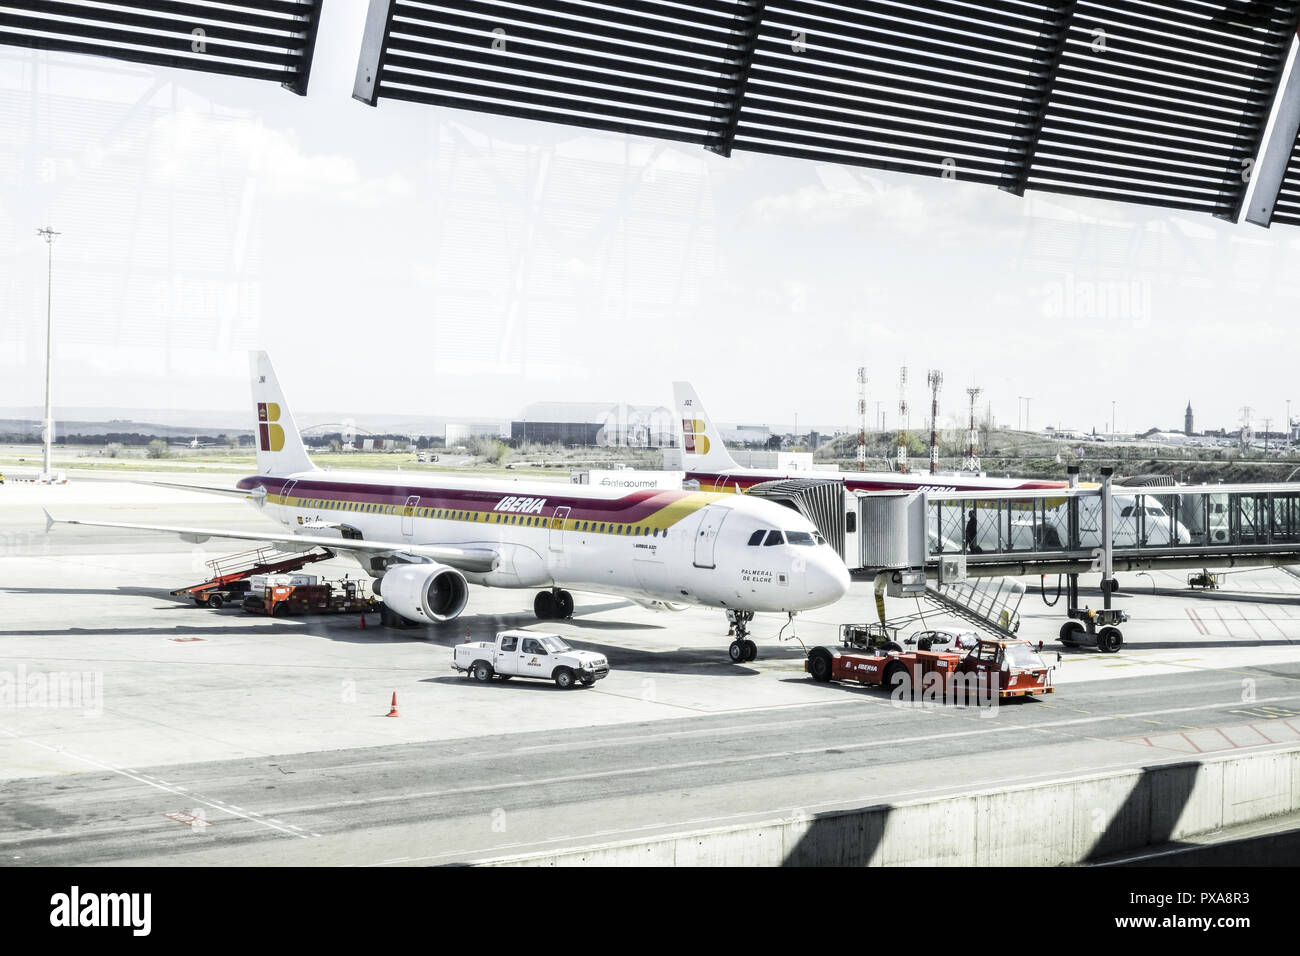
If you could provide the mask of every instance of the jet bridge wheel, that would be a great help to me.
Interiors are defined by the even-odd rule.
[[[1123,639],[1121,629],[1111,626],[1105,626],[1098,632],[1097,643],[1098,649],[1104,653],[1116,653],[1122,645]]]

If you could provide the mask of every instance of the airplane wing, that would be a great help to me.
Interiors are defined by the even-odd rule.
[[[488,548],[468,548],[451,545],[414,544],[407,542],[387,542],[365,539],[351,539],[338,536],[264,532],[243,532],[218,529],[207,529],[56,518],[45,511],[47,534],[56,523],[176,534],[184,541],[198,543],[215,538],[261,542],[285,551],[306,551],[322,547],[337,552],[351,552],[372,554],[401,553],[426,557],[462,571],[487,572],[494,570],[499,560],[498,552]]]
[[[176,482],[136,479],[131,482],[136,484],[202,493],[219,495],[244,499],[258,499],[265,498],[265,489],[260,487],[253,491],[229,487],[213,486]]]

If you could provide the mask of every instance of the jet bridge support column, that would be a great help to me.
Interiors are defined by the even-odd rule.
[[[1103,597],[1103,608],[1109,610],[1111,606],[1111,595],[1114,588],[1113,545],[1113,468],[1101,468],[1102,479],[1101,486],[1101,582]]]
[[[1070,618],[1060,631],[1060,642],[1068,647],[1083,646],[1096,646],[1100,651],[1110,653],[1118,651],[1124,640],[1118,625],[1128,621],[1128,612],[1111,608],[1111,599],[1114,588],[1113,561],[1113,468],[1101,468],[1102,479],[1100,500],[1101,522],[1101,545],[1094,553],[1101,575],[1103,609],[1079,609],[1077,575],[1071,575],[1068,614]],[[1071,475],[1071,485],[1077,485],[1077,473]]]
[[[1079,507],[1077,497],[1072,496],[1069,500],[1067,508],[1067,532],[1068,536],[1067,547],[1074,548],[1078,546],[1079,536]],[[1078,608],[1078,572],[1067,573],[1067,614]],[[1079,486],[1079,465],[1070,465],[1067,469],[1069,487],[1073,489]]]

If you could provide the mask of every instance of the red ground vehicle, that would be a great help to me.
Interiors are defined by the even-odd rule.
[[[345,580],[337,583],[303,584],[269,584],[263,588],[252,588],[242,602],[245,612],[279,616],[284,615],[359,612],[374,611],[380,604],[370,593],[364,582]]]
[[[920,700],[922,694],[933,694],[935,699],[950,700],[974,693],[983,698],[1007,698],[1053,693],[1050,667],[1045,664],[1033,645],[1024,640],[981,638],[975,647],[965,654],[936,651],[852,653],[825,647],[812,648],[805,662],[805,669],[816,681],[849,680],[894,690],[902,686],[912,699]]]

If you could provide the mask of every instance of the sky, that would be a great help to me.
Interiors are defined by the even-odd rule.
[[[387,100],[372,109],[350,98],[366,5],[326,4],[306,98],[269,83],[0,46],[0,410],[37,406],[43,397],[47,248],[35,231],[46,224],[62,232],[54,248],[56,408],[245,409],[248,348],[268,348],[297,416],[391,414],[510,418],[531,402],[602,402],[670,406],[672,380],[690,379],[718,421],[824,427],[855,425],[858,366],[867,368],[869,422],[898,427],[899,366],[908,366],[912,426],[925,420],[927,369],[943,371],[940,424],[964,421],[968,385],[1001,425],[1108,430],[1179,427],[1189,399],[1199,427],[1236,427],[1245,405],[1280,428],[1295,379],[1294,321],[1300,304],[1300,233],[1133,205],[1035,193],[1019,198],[986,186],[738,152],[726,159],[692,146]]]

